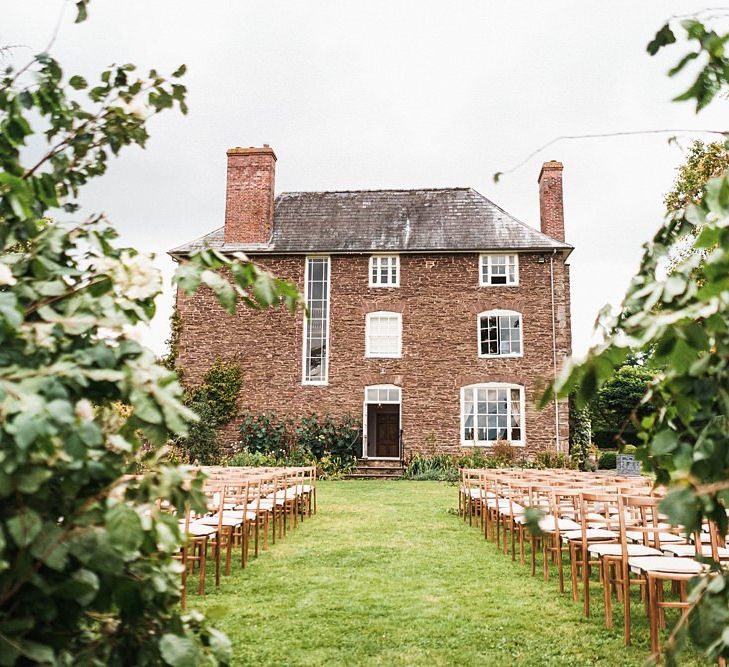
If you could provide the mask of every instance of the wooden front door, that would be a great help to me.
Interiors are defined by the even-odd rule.
[[[375,440],[375,449],[377,457],[388,457],[397,458],[399,454],[399,411],[395,412],[377,412],[376,417]]]

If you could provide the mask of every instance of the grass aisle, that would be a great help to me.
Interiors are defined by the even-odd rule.
[[[485,542],[477,529],[470,529],[449,510],[457,505],[456,487],[436,482],[345,482],[324,482],[319,485],[319,513],[242,571],[237,567],[217,591],[210,585],[205,600],[192,596],[190,605],[204,610],[233,640],[236,665],[528,665],[642,665],[647,657],[647,630],[640,607],[636,609],[635,646],[623,648],[620,613],[616,613],[617,631],[607,631],[602,624],[602,607],[596,606],[592,620],[585,620],[568,594],[560,596],[554,578],[547,584]]]

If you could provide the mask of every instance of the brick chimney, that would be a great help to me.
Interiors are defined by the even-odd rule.
[[[563,194],[562,176],[563,164],[557,161],[547,161],[543,165],[538,178],[540,207],[541,231],[545,234],[560,241],[565,241]]]
[[[276,157],[274,151],[265,143],[261,148],[254,147],[244,148],[240,147],[232,148],[227,151],[227,177],[224,238],[226,243],[267,243],[270,239],[273,226],[275,169]]]

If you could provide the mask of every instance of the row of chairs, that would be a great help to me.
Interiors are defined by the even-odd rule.
[[[189,507],[178,516],[179,526],[186,539],[178,557],[182,564],[182,607],[186,607],[188,578],[198,570],[198,594],[205,595],[207,565],[210,559],[214,561],[215,585],[219,587],[222,573],[229,576],[232,566],[234,549],[240,548],[240,567],[245,568],[249,560],[252,542],[254,558],[284,536],[300,522],[316,513],[316,467],[257,468],[239,467],[198,467],[195,472],[203,475],[203,490],[207,499],[207,510],[197,515]]]
[[[590,616],[591,572],[597,571],[597,580],[602,587],[606,627],[612,628],[614,597],[623,607],[625,645],[629,645],[631,636],[631,591],[638,587],[649,620],[651,649],[656,656],[660,651],[659,632],[666,626],[665,609],[678,608],[685,616],[691,607],[687,597],[687,581],[696,576],[710,576],[729,561],[725,535],[720,535],[714,522],[706,522],[701,530],[689,535],[681,526],[671,526],[658,508],[666,489],[654,487],[650,479],[642,477],[630,478],[578,472],[572,470],[462,469],[459,493],[459,512],[464,520],[481,528],[486,539],[492,539],[507,554],[510,548],[512,559],[525,564],[527,546],[530,551],[531,574],[537,574],[537,556],[541,553],[543,575],[546,582],[550,575],[550,563],[556,567],[560,591],[565,591],[564,562],[569,564],[572,598],[579,603],[581,587],[584,615]],[[535,508],[543,514],[538,523],[539,531],[527,530],[527,508]],[[666,581],[671,584],[672,595],[667,599],[664,588]]]

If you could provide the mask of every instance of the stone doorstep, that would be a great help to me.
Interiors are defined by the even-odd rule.
[[[360,460],[354,471],[346,477],[350,479],[401,479],[404,471],[402,463],[398,460]]]
[[[346,475],[346,479],[358,479],[363,480],[367,479],[374,480],[398,480],[402,479],[402,474],[398,473],[381,473],[379,474],[363,473],[354,472]]]
[[[371,468],[392,469],[394,468],[399,469],[403,468],[402,463],[399,459],[386,460],[379,459],[359,459],[357,465],[358,468]]]

